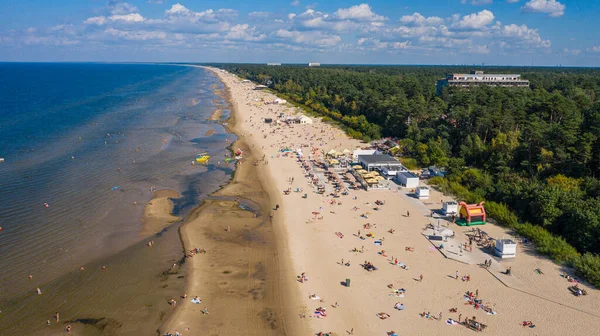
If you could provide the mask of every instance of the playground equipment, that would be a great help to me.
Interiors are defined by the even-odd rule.
[[[456,224],[462,226],[466,226],[481,225],[486,224],[486,214],[485,209],[483,206],[484,201],[477,204],[467,204],[464,202],[460,202],[459,218],[457,219]]]

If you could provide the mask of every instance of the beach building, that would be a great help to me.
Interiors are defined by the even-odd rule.
[[[277,98],[272,102],[275,104],[283,104],[287,103],[287,101],[283,99]]]
[[[358,155],[358,160],[357,162],[363,166],[365,170],[370,171],[377,169],[381,169],[385,168],[389,171],[395,171],[393,172],[403,171],[407,170],[398,160],[388,155],[376,154],[369,155]]]
[[[258,85],[253,89],[256,90],[263,90],[269,87],[266,86],[264,85]]]
[[[424,186],[418,186],[415,193],[417,198],[420,199],[428,199],[430,194],[430,191],[428,187]]]
[[[458,203],[454,201],[446,201],[448,202],[443,202],[442,207],[442,211],[446,216],[449,215],[456,215],[458,212]]]
[[[320,63],[308,63],[308,66],[311,67],[319,67],[320,65]]]
[[[268,66],[281,66],[281,63],[267,63]]]
[[[358,156],[361,155],[369,155],[380,154],[376,151],[378,150],[371,149],[367,150],[356,149],[358,150],[354,150],[352,154],[352,162],[356,163],[360,161],[358,161]]]
[[[419,183],[419,177],[414,174],[410,172],[406,171],[401,171],[396,174],[395,179],[396,182],[404,187],[413,189],[418,187]]]
[[[529,87],[529,81],[522,79],[520,74],[485,74],[484,71],[471,71],[471,74],[449,74],[444,78],[437,81],[437,93],[440,94],[443,87],[458,87],[467,88],[484,85],[492,86],[511,87]]]
[[[495,244],[494,253],[499,257],[503,259],[508,258],[515,258],[516,256],[516,251],[517,245],[513,240],[509,239],[497,239]]]
[[[312,119],[304,115],[299,115],[301,116],[297,117],[297,123],[302,124],[311,124],[313,123]]]
[[[251,83],[251,81],[247,79],[245,79],[240,82],[244,83]]]

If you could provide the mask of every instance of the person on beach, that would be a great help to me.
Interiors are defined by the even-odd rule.
[[[57,312],[56,311],[55,316],[56,322],[59,322],[59,313]]]
[[[71,333],[71,329],[72,329],[71,325],[67,325],[67,327],[65,329],[66,332],[70,334]]]
[[[42,293],[41,289],[38,287],[37,289],[36,287],[36,291],[38,295],[41,295]]]
[[[423,278],[423,274],[420,274],[419,278],[419,282],[422,282]]]
[[[459,274],[457,270],[455,273],[455,279],[458,280],[459,276]]]

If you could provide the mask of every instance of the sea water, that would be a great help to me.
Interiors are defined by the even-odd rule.
[[[85,318],[115,317],[111,310],[121,310],[120,317],[112,319],[125,328],[136,329],[136,316],[145,318],[131,299],[153,290],[155,299],[161,297],[160,271],[183,254],[175,225],[156,237],[163,245],[152,252],[147,252],[140,219],[144,205],[151,197],[150,188],[175,190],[183,194],[176,202],[176,212],[184,216],[207,195],[229,180],[233,167],[225,164],[226,147],[233,136],[221,126],[207,119],[217,107],[223,108],[225,119],[229,113],[223,98],[215,94],[215,89],[223,89],[222,83],[211,73],[201,68],[167,65],[133,64],[54,64],[0,63],[0,157],[6,159],[0,165],[0,314],[0,332],[26,330],[22,323],[45,323],[51,311],[63,309],[62,317]],[[120,298],[102,299],[122,290],[119,284],[130,284],[128,302],[119,302]],[[192,165],[197,153],[206,152],[212,157],[208,165]],[[136,303],[152,311],[153,298],[147,303]],[[108,272],[99,271],[101,264],[108,264]],[[79,316],[87,309],[93,316]],[[42,295],[34,294],[37,287],[42,289]]]

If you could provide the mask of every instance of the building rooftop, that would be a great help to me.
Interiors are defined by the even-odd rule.
[[[358,159],[363,161],[368,164],[390,165],[401,165],[401,163],[396,159],[388,155],[376,154],[372,155],[358,155]]]

